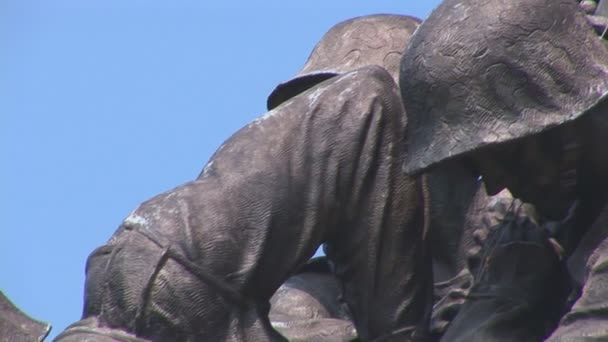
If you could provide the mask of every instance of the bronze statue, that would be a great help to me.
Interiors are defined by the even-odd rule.
[[[607,143],[608,46],[595,22],[579,9],[577,1],[528,0],[506,1],[469,0],[463,1],[445,0],[431,15],[414,35],[402,61],[400,85],[409,120],[408,131],[411,139],[405,168],[413,174],[437,167],[444,163],[461,163],[482,176],[490,194],[506,187],[517,197],[534,204],[541,217],[542,230],[535,226],[502,239],[494,238],[495,246],[488,253],[488,262],[483,265],[484,275],[476,278],[471,297],[443,337],[451,341],[467,341],[538,340],[548,336],[551,341],[577,340],[581,338],[606,339],[606,314],[608,310],[605,264],[607,260],[605,210],[608,188],[605,178],[608,168],[608,157],[601,147]],[[576,285],[570,296],[564,286],[570,279],[563,273],[566,265]],[[597,9],[607,6],[602,0]]]
[[[507,190],[495,196],[488,196],[482,184],[471,176],[448,168],[440,168],[429,174],[429,187],[431,196],[431,222],[430,229],[431,251],[439,251],[433,254],[433,269],[435,278],[434,291],[434,304],[430,327],[431,340],[439,340],[468,297],[473,280],[468,265],[475,273],[487,252],[482,249],[487,245],[486,239],[505,228],[510,229],[524,225],[529,228],[530,220],[537,219],[533,208],[511,197]],[[269,316],[273,327],[291,341],[342,341],[355,339],[357,335],[348,307],[341,298],[340,282],[333,274],[331,264],[325,257],[315,259],[301,268],[296,275],[289,278],[271,298],[271,308]]]
[[[353,322],[351,314],[346,304],[342,299],[342,293],[339,279],[333,273],[332,266],[326,257],[318,257],[305,264],[298,272],[287,280],[275,293],[270,300],[271,308],[269,315],[272,326],[290,341],[310,342],[315,341],[349,341],[357,338],[357,332]]]
[[[58,336],[56,341],[247,340],[422,340],[441,339],[445,341],[538,340],[549,335],[571,303],[567,262],[570,276],[582,287],[582,295],[552,334],[555,340],[583,335],[604,336],[596,324],[604,315],[606,244],[605,203],[608,187],[601,176],[608,168],[608,158],[592,147],[604,142],[608,64],[606,35],[608,1],[496,0],[447,0],[420,26],[419,19],[397,15],[374,15],[355,18],[335,25],[321,40],[298,75],[277,87],[267,99],[269,112],[242,128],[217,149],[197,179],[144,202],[125,219],[106,245],[94,250],[87,261],[84,316]],[[320,244],[325,246],[327,258],[308,261]],[[539,215],[503,190],[538,205]],[[11,334],[42,333],[38,326],[18,331]]]
[[[58,337],[57,341],[79,341],[86,337],[101,340],[283,340],[268,321],[269,300],[282,283],[311,257],[320,244],[325,243],[327,256],[332,262],[359,335],[364,340],[385,337],[409,338],[426,333],[432,302],[430,256],[425,242],[426,232],[422,185],[402,172],[406,120],[395,79],[399,58],[407,40],[419,23],[415,18],[392,15],[378,15],[353,19],[336,26],[324,38],[336,43],[357,44],[355,49],[333,48],[349,53],[338,60],[348,62],[348,68],[329,70],[330,77],[285,101],[229,138],[211,158],[198,179],[146,201],[128,216],[106,245],[94,250],[87,263],[83,319],[69,327]]]
[[[435,288],[434,292],[435,302],[430,330],[433,336],[440,336],[453,316],[465,299],[471,284],[471,277],[466,268],[468,260],[479,258],[479,243],[475,241],[474,234],[486,234],[494,227],[499,226],[513,207],[521,208],[521,204],[505,192],[493,197],[487,196],[480,181],[466,169],[455,166],[437,169],[427,175],[426,190],[429,200],[429,237],[431,245]],[[346,306],[340,299],[339,282],[327,266],[319,268],[306,267],[282,286],[271,300],[270,319],[274,327],[291,340],[305,341],[326,339],[341,340],[351,338],[356,333],[352,321],[352,316],[343,310]],[[379,42],[371,42],[379,34],[370,24],[362,31],[363,37],[335,34],[324,38],[315,48],[308,61],[296,77],[278,86],[268,98],[268,108],[273,109],[285,99],[335,75],[363,65],[367,61],[355,58],[361,55],[370,55],[366,48],[376,48]],[[399,57],[394,51],[384,57],[381,50],[370,58],[385,67],[396,79]],[[519,212],[520,216],[534,216],[528,208]],[[318,260],[313,265],[329,263]],[[331,30],[346,26],[346,22]],[[360,49],[353,49],[352,46],[364,46]],[[396,36],[394,30],[390,34]]]

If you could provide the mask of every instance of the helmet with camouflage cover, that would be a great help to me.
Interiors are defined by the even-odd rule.
[[[605,41],[599,39],[574,0],[445,0],[420,27],[412,37],[402,60],[400,86],[408,119],[409,150],[405,166],[406,171],[414,174],[443,161],[470,153],[481,148],[522,138],[574,120],[605,99],[608,92],[608,47]]]
[[[334,26],[326,33],[315,47],[301,71],[294,77],[286,82],[279,84],[268,97],[267,104],[268,109],[272,109],[283,102],[320,82],[337,75],[351,71],[366,65],[378,65],[384,67],[393,77],[398,82],[399,65],[403,51],[409,39],[420,23],[419,19],[410,16],[382,14],[376,14],[349,19]]]

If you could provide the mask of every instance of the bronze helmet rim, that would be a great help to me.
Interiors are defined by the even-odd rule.
[[[401,63],[400,88],[408,118],[408,150],[403,169],[410,174],[417,174],[440,163],[496,145],[515,141],[573,121],[607,99],[608,88],[608,44],[600,40],[583,14],[579,12],[574,1],[562,7],[563,3],[554,3],[550,0],[520,0],[491,2],[487,0],[445,0],[427,19],[412,37]],[[527,29],[536,35],[523,35]],[[490,16],[496,12],[506,17]],[[474,30],[478,27],[488,28],[481,30]]]
[[[279,84],[270,94],[267,99],[267,109],[271,110],[277,107],[291,98],[326,80],[335,76],[339,75],[339,73],[335,71],[320,71],[301,75]]]

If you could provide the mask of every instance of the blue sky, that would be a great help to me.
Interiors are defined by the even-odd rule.
[[[53,325],[52,337],[81,316],[85,262],[89,253],[107,240],[124,217],[140,203],[150,197],[196,177],[214,150],[236,130],[265,111],[266,96],[279,82],[289,79],[302,66],[315,43],[332,25],[354,16],[377,13],[400,13],[424,18],[439,1],[353,0],[259,1],[159,1],[111,0],[97,1],[0,0],[0,210],[0,289],[28,314]]]

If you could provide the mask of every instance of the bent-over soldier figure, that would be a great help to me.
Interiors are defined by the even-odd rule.
[[[589,19],[574,0],[518,0],[504,1],[470,0],[446,0],[431,15],[413,36],[402,62],[400,85],[408,118],[409,146],[406,169],[415,174],[451,161],[466,164],[483,179],[490,194],[506,187],[517,197],[534,204],[548,229],[540,232],[533,228],[515,233],[507,230],[491,239],[494,247],[486,246],[487,257],[469,299],[448,329],[443,339],[450,341],[537,341],[548,337],[552,341],[608,340],[608,267],[608,230],[606,225],[608,192],[608,156],[604,147],[608,142],[608,43],[597,35],[598,21]],[[575,291],[568,297],[569,278],[564,274],[565,260],[571,277],[575,282]]]
[[[146,201],[129,215],[107,243],[93,252],[87,262],[83,319],[69,327],[58,337],[57,341],[79,341],[83,339],[133,341],[148,340],[255,341],[284,339],[271,326],[268,318],[269,300],[278,287],[325,242],[327,256],[331,259],[359,335],[364,340],[389,337],[405,340],[426,334],[431,309],[432,281],[426,238],[424,203],[421,185],[403,172],[406,118],[396,82],[399,60],[406,43],[420,21],[407,16],[377,15],[357,18],[338,24],[326,34],[311,56],[307,66],[320,62],[332,63],[335,69],[299,77],[297,90],[280,85],[269,103],[272,110],[237,132],[218,149],[197,179]]]

